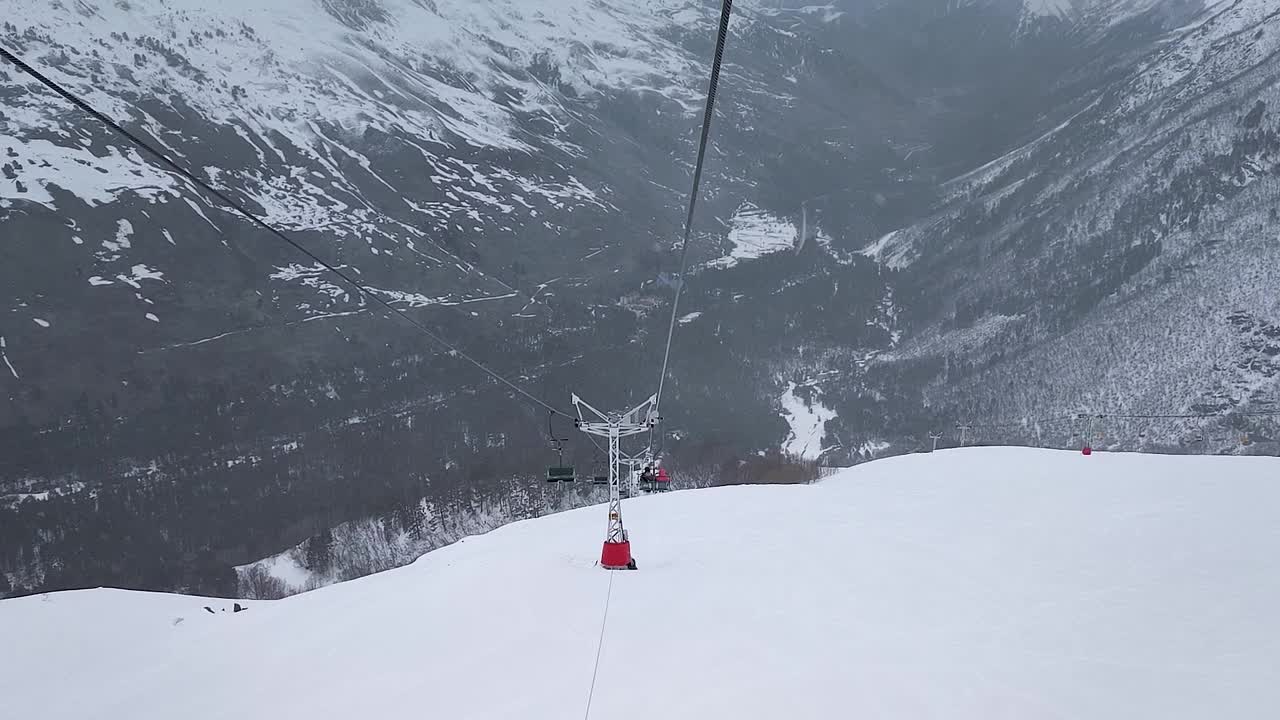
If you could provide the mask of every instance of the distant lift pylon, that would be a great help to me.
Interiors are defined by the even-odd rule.
[[[620,447],[622,438],[646,433],[656,426],[659,420],[657,413],[657,395],[650,396],[645,402],[625,413],[604,413],[596,409],[575,394],[571,397],[578,416],[575,422],[576,427],[585,433],[607,438],[609,443],[608,477],[610,493],[607,531],[600,562],[601,567],[611,570],[636,569],[636,564],[631,552],[629,537],[623,523],[621,508],[621,492],[623,456]],[[628,462],[628,477],[632,473]]]

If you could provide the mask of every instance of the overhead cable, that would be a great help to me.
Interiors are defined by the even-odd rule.
[[[679,273],[677,279],[655,405],[655,412],[659,409],[665,384],[681,295],[686,281],[687,261],[692,229],[709,138],[724,51],[727,39],[729,23],[732,12],[733,0],[723,0],[717,40],[706,99],[702,128],[686,220],[684,227]]]

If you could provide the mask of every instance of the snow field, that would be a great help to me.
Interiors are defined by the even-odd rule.
[[[615,574],[592,712],[594,718],[1156,718],[1263,717],[1280,704],[1280,592],[1277,459],[1095,454],[1026,449],[972,448],[870,462],[816,485],[719,488],[638,499],[624,505],[640,571]],[[13,717],[133,719],[422,717],[558,719],[583,715],[610,574],[594,567],[606,521],[598,506],[510,525],[426,555],[412,566],[271,603],[253,603],[246,613],[205,613],[202,599],[100,590],[0,601],[0,693]]]

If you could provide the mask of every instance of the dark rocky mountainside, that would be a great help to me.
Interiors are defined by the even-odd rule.
[[[1280,295],[1276,291],[1280,15],[1263,0],[1140,2],[1136,0],[848,0],[822,6],[740,2],[727,61],[666,404],[670,465],[702,483],[760,451],[788,450],[838,463],[920,448],[929,431],[970,420],[982,441],[1067,443],[1079,428],[1059,419],[1072,413],[1221,414],[1219,418],[1110,422],[1105,442],[1131,447],[1269,451],[1269,411],[1280,364]],[[591,490],[549,496],[536,479],[549,460],[546,415],[360,297],[310,261],[161,168],[11,66],[0,64],[0,281],[7,310],[0,335],[0,593],[99,584],[235,593],[235,567],[294,547],[298,565],[330,565],[333,546],[389,546],[396,552],[348,563],[373,570],[478,528],[591,500]],[[209,5],[187,0],[1,0],[0,42],[475,357],[561,407],[572,390],[605,406],[641,400],[656,381],[718,7],[679,0],[572,2],[565,0],[307,0]],[[585,468],[598,458],[588,442],[575,438],[570,454]]]

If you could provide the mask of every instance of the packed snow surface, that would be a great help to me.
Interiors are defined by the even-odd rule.
[[[1280,590],[1279,460],[1271,458],[1148,456],[1000,448],[944,451],[867,463],[814,486],[739,487],[683,492],[627,502],[625,512],[640,570],[610,574],[595,567],[606,518],[599,507],[514,524],[426,555],[412,566],[232,613],[222,601],[105,589],[0,601],[0,692],[8,718],[200,719],[209,718],[522,718],[554,720],[583,717],[606,597],[611,598],[591,716],[599,719],[708,718],[1157,718],[1261,718],[1280,707]]]

